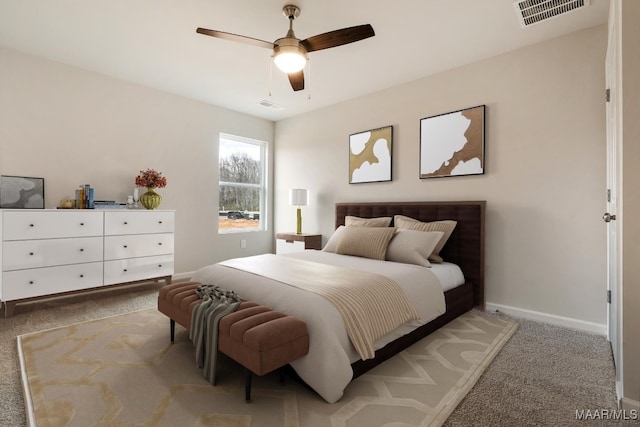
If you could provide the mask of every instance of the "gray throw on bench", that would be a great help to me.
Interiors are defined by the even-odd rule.
[[[217,352],[218,334],[218,328],[219,320],[224,316],[236,310],[241,301],[238,295],[233,291],[224,289],[216,285],[202,284],[197,287],[195,291],[197,296],[203,300],[193,309],[191,320],[191,326],[189,332],[189,337],[196,348],[196,361],[199,368],[204,368],[204,376],[210,384],[215,385],[215,379]]]

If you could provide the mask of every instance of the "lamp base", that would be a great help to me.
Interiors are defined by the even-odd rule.
[[[297,223],[296,234],[302,234],[302,222],[301,209],[299,206],[297,209]]]

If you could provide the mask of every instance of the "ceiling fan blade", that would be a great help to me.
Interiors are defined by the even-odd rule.
[[[301,71],[293,73],[288,74],[288,77],[291,85],[294,91],[299,91],[304,89],[304,74],[302,69]]]
[[[202,28],[197,28],[196,32],[200,34],[206,35],[227,40],[239,42],[265,48],[272,49],[274,48],[274,43],[261,40],[245,36],[230,33]]]
[[[309,52],[330,48],[362,40],[374,36],[375,33],[371,25],[367,24],[341,29],[333,31],[310,37],[300,42],[306,49]]]

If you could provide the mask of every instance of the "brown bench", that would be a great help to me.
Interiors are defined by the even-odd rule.
[[[251,401],[251,383],[252,373],[261,376],[283,367],[292,361],[307,354],[309,345],[309,339],[306,325],[301,319],[278,312],[250,301],[243,301],[236,311],[225,316],[219,321],[218,350],[244,366],[246,371],[245,396],[247,402]],[[160,290],[158,298],[158,310],[170,318],[170,331],[171,341],[174,342],[176,322],[186,328],[190,328],[192,311],[200,301],[194,291],[200,283],[194,282],[184,282],[163,286]]]

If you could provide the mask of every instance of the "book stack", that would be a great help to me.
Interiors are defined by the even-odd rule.
[[[88,184],[80,185],[78,189],[76,189],[76,209],[94,209],[94,189]]]
[[[106,200],[104,201],[94,201],[94,208],[97,209],[124,209],[127,207],[126,204],[122,203],[118,203],[115,201],[110,200]]]

